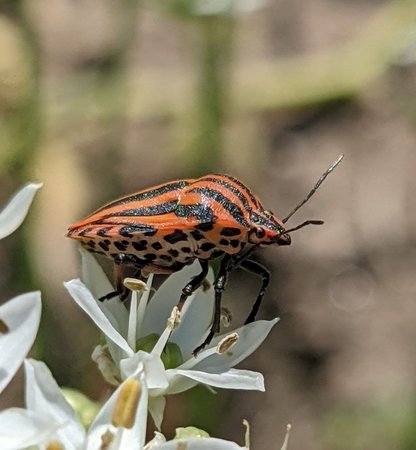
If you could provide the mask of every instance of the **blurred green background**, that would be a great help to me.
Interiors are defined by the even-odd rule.
[[[253,449],[279,448],[287,422],[293,425],[291,448],[314,450],[407,450],[416,449],[416,277],[416,212],[413,206],[416,188],[416,2],[412,0],[152,0],[0,0],[0,199],[3,203],[26,180],[45,182],[22,229],[1,243],[1,301],[25,290],[41,288],[44,302],[42,329],[33,354],[47,362],[60,384],[76,387],[99,401],[109,393],[89,356],[98,334],[65,293],[61,283],[78,275],[79,263],[73,243],[63,237],[68,226],[106,201],[176,177],[193,177],[210,172],[227,172],[244,180],[271,210],[284,217],[309,190],[317,178],[340,153],[345,153],[345,161],[290,224],[310,218],[325,219],[325,227],[307,228],[294,235],[292,247],[260,251],[256,257],[272,270],[273,281],[260,313],[260,318],[282,317],[263,347],[241,366],[265,374],[266,393],[220,392],[214,396],[199,388],[188,394],[169,398],[164,431],[171,435],[175,426],[197,425],[221,437],[242,441],[242,418],[251,423]],[[258,280],[234,273],[224,299],[238,325],[244,319],[258,287]],[[21,379],[17,379],[0,398],[1,408],[21,401]]]

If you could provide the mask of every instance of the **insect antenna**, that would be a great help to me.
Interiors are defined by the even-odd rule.
[[[308,220],[299,225],[284,231],[283,235],[284,234],[287,234],[294,231],[298,230],[308,225],[320,225],[324,224],[324,221],[320,220]]]
[[[286,223],[289,219],[291,217],[310,199],[320,186],[326,178],[338,165],[344,157],[343,153],[321,176],[318,180],[313,188],[305,198],[305,199],[300,202],[281,222]],[[316,221],[307,221],[300,225],[300,226],[290,230],[293,231],[309,224],[317,224]],[[320,222],[322,221],[317,221]]]

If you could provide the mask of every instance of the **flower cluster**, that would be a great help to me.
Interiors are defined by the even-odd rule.
[[[169,277],[152,296],[152,276],[145,282],[126,278],[125,285],[133,292],[128,306],[117,298],[102,302],[96,300],[112,290],[111,284],[94,258],[88,252],[82,251],[82,281],[78,279],[63,283],[71,296],[100,330],[104,338],[103,343],[94,349],[92,356],[104,378],[117,388],[101,409],[79,393],[61,389],[44,363],[30,359],[24,359],[33,343],[39,324],[41,309],[40,292],[23,294],[0,306],[0,392],[4,389],[23,362],[25,375],[25,408],[11,408],[0,412],[0,449],[5,450],[16,450],[34,446],[39,449],[76,450],[82,449],[135,450],[156,448],[162,450],[182,448],[190,449],[234,449],[249,448],[248,437],[243,448],[233,442],[209,437],[205,432],[191,427],[178,429],[174,439],[169,441],[160,433],[166,400],[166,396],[179,393],[201,384],[212,390],[218,388],[265,391],[262,373],[233,368],[259,347],[278,320],[257,321],[231,331],[227,330],[215,338],[210,345],[194,357],[192,351],[207,336],[214,307],[213,272],[209,273],[206,284],[189,297],[180,314],[175,305],[184,285],[201,270],[196,263]],[[39,184],[27,184],[0,213],[0,238],[6,237],[22,223]],[[145,437],[148,411],[158,430],[152,440],[146,444]],[[226,314],[222,323],[228,326]],[[287,436],[283,448],[287,447]]]

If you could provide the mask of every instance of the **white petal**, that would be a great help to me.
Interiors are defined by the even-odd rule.
[[[170,394],[182,392],[184,390],[188,389],[188,382],[182,378],[193,380],[195,382],[218,388],[246,390],[257,390],[264,391],[264,379],[261,373],[245,370],[231,369],[223,373],[210,373],[193,370],[184,370],[172,369],[167,371],[169,380],[169,388],[167,392]]]
[[[0,307],[0,319],[5,323],[8,328],[8,333],[0,333],[0,392],[4,389],[19,368],[30,349],[36,336],[39,324],[41,312],[41,299],[40,292],[31,292],[16,297],[1,306]]]
[[[87,450],[94,450],[101,448],[102,442],[101,437],[108,429],[112,427],[112,417],[117,400],[120,392],[127,380],[132,378],[140,381],[141,385],[141,394],[136,413],[134,425],[131,429],[124,429],[120,445],[120,449],[139,449],[143,448],[145,441],[147,419],[148,393],[145,376],[143,372],[140,368],[134,375],[123,382],[107,401],[96,417],[90,428],[88,436]]]
[[[73,280],[64,283],[64,285],[78,305],[88,314],[93,321],[106,336],[109,339],[113,342],[129,356],[133,356],[134,352],[129,346],[127,342],[124,338],[114,327],[108,318],[100,308],[90,292],[80,280]]]
[[[154,438],[152,440],[148,442],[144,448],[144,450],[150,450],[156,448],[161,445],[165,443],[166,443],[166,439],[162,433],[156,431],[155,434]]]
[[[49,418],[60,425],[54,436],[55,439],[62,443],[66,450],[76,450],[83,444],[85,437],[85,432],[83,427],[77,418],[74,411],[65,398],[47,366],[42,362],[31,359],[27,359],[24,363],[25,371],[25,395],[27,408],[42,417]]]
[[[145,317],[140,332],[140,336],[145,336],[152,333],[156,333],[160,335],[166,327],[166,322],[170,315],[173,308],[178,302],[183,288],[193,277],[201,272],[200,262],[196,261],[192,265],[187,266],[180,271],[170,275],[167,279],[158,289],[154,296],[152,297],[146,310]],[[192,299],[188,298],[186,304]]]
[[[37,190],[42,187],[42,183],[29,183],[19,190],[0,213],[0,240],[14,232],[22,223],[26,216],[34,196]]]
[[[97,299],[115,290],[107,277],[104,271],[95,258],[91,253],[80,247],[82,272],[81,279],[93,295]],[[113,298],[98,305],[103,307],[104,312],[109,311],[115,319],[117,323],[117,330],[124,336],[127,334],[128,312],[124,305],[120,300],[118,296]]]
[[[32,446],[39,445],[49,440],[56,430],[59,425],[48,417],[42,417],[36,412],[18,408],[11,408],[0,412],[0,448],[3,450],[16,450]]]
[[[139,351],[130,358],[126,358],[120,361],[120,370],[123,379],[129,377],[137,371],[138,367],[143,366],[146,378],[147,388],[150,390],[163,390],[167,388],[168,382],[165,369],[160,357],[143,351]]]
[[[235,345],[227,352],[223,354],[216,353],[206,358],[195,364],[194,369],[203,371],[216,372],[223,372],[228,368],[233,367],[246,358],[258,348],[268,335],[273,327],[278,322],[277,318],[270,321],[261,320],[253,322],[233,331],[239,335],[239,338]],[[213,339],[209,347],[215,347],[229,332]]]
[[[176,440],[170,441],[155,448],[158,450],[176,450],[182,447],[187,450],[239,450],[247,448],[245,447],[240,447],[237,443],[216,438],[191,438],[193,439],[181,440]],[[179,445],[182,443],[182,446]]]
[[[181,323],[179,327],[173,331],[170,341],[175,343],[180,347],[184,360],[192,356],[193,350],[202,342],[205,331],[208,329],[212,321],[214,309],[214,300],[215,296],[214,291],[212,287],[205,292],[202,287],[196,291],[194,295],[187,299],[181,315]],[[212,285],[214,278],[213,270],[210,270],[207,277],[207,281]]]
[[[160,430],[163,419],[164,412],[166,403],[166,400],[164,396],[158,396],[156,397],[149,397],[149,402],[148,406],[149,412],[152,418],[157,429]]]

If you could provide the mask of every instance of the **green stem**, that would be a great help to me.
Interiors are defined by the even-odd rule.
[[[233,19],[228,17],[213,17],[201,17],[197,23],[200,34],[201,44],[200,76],[198,90],[197,132],[190,156],[190,166],[194,174],[210,172],[217,166],[220,160],[223,147],[223,128],[226,112],[229,72],[229,67],[233,29]]]
[[[127,88],[126,75],[127,57],[130,49],[135,40],[139,9],[140,3],[136,0],[121,0],[120,5],[120,11],[122,15],[122,21],[116,44],[113,49],[100,59],[100,69],[96,74],[96,102],[108,113],[103,119],[105,129],[107,130],[105,140],[102,145],[100,158],[96,162],[96,167],[100,180],[99,185],[100,189],[97,193],[103,201],[120,194],[122,189],[121,182],[122,178],[117,168],[122,158],[120,150],[124,140],[126,121],[126,112],[129,99],[129,93]]]

